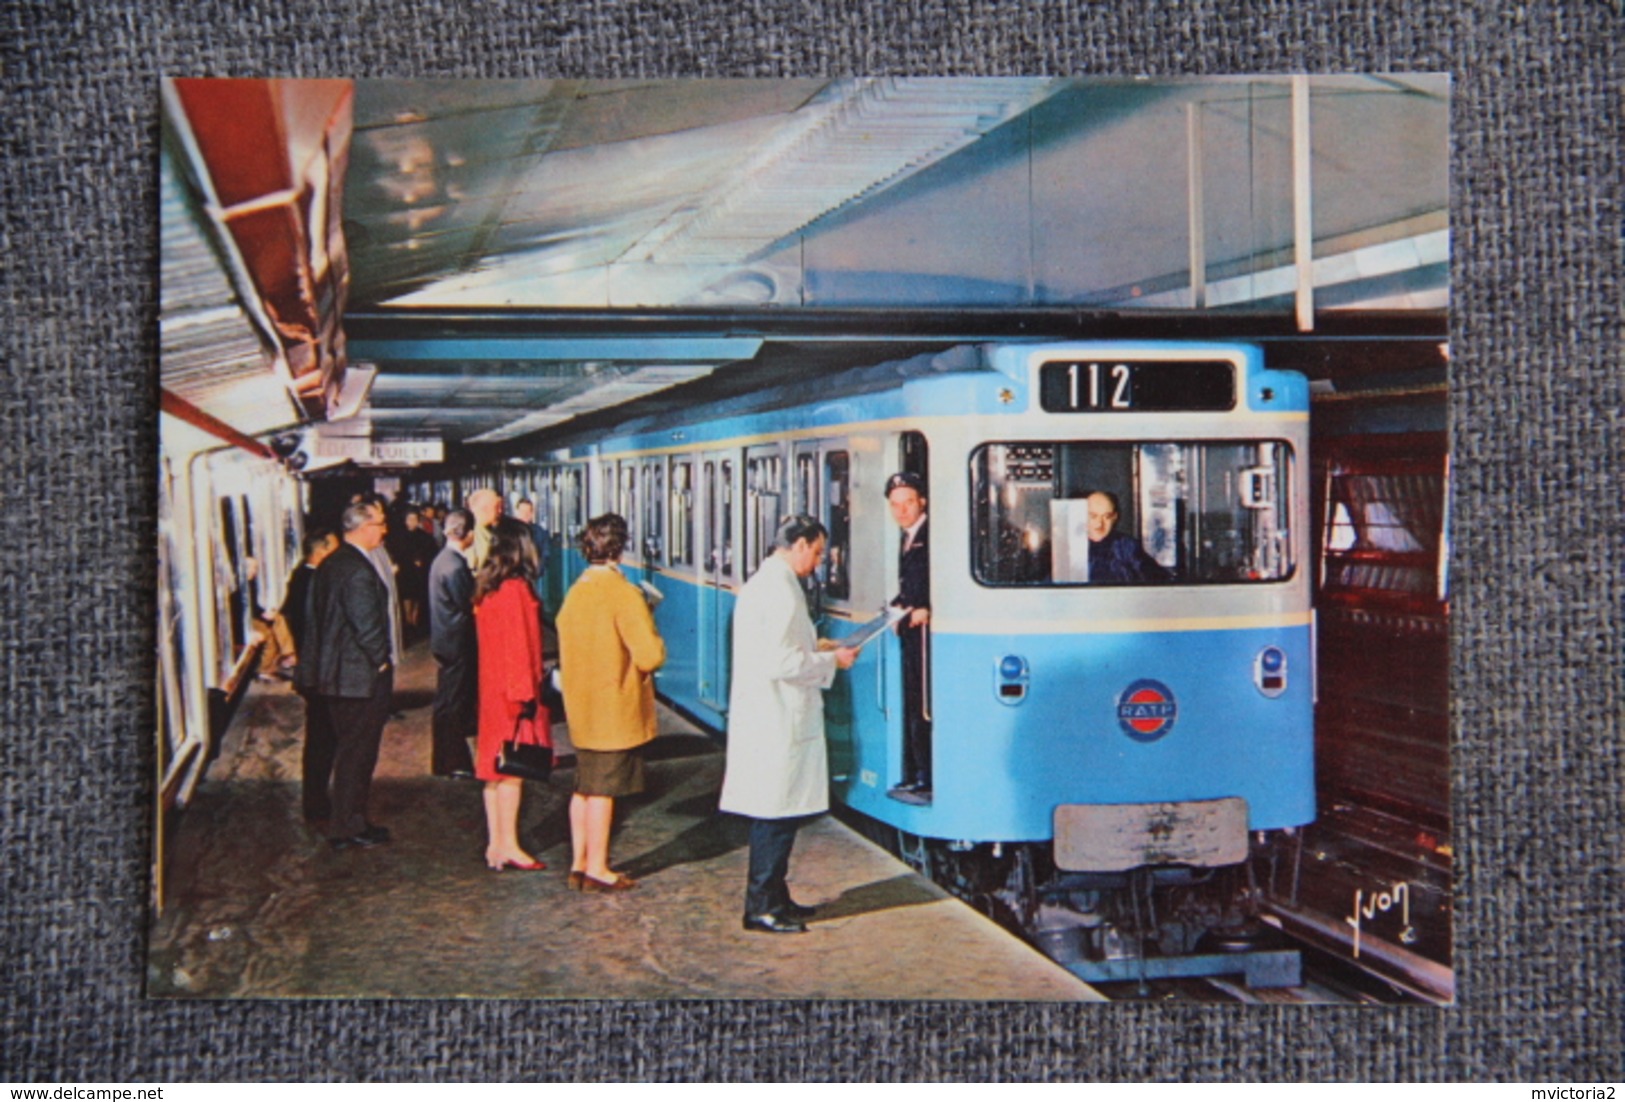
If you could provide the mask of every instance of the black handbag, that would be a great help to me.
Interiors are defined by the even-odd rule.
[[[544,781],[549,780],[553,767],[553,748],[536,737],[538,726],[535,720],[530,721],[527,731],[524,717],[516,717],[513,737],[503,742],[496,760],[496,770],[499,774],[533,780]]]

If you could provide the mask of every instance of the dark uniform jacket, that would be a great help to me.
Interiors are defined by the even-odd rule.
[[[367,554],[346,541],[320,565],[311,588],[306,627],[296,677],[299,686],[326,697],[370,698],[390,657],[389,591]]]
[[[302,653],[310,589],[317,569],[302,561],[290,574],[286,587],[286,593],[281,612],[294,640],[296,654]]]
[[[890,603],[894,606],[908,608],[930,608],[929,555],[927,540],[929,520],[921,524],[909,549],[899,555],[899,595]]]
[[[538,574],[536,588],[536,592],[540,596],[543,590],[543,582],[545,577],[550,549],[550,539],[547,530],[538,524],[531,523],[527,526],[532,542],[536,549],[538,558]]]
[[[1103,540],[1089,544],[1089,580],[1093,583],[1124,583],[1168,581],[1170,573],[1146,553],[1138,541],[1132,537],[1121,533],[1110,533]]]
[[[474,658],[476,645],[475,625],[472,610],[472,598],[475,587],[474,576],[465,556],[448,542],[435,558],[430,568],[428,586],[431,654],[443,663]]]

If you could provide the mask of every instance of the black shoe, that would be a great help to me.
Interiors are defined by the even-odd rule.
[[[357,835],[330,839],[330,843],[335,850],[342,850],[352,848],[369,848],[388,843],[391,839],[391,834],[387,828],[380,826],[369,826]]]
[[[783,918],[794,921],[800,921],[810,919],[817,913],[817,908],[796,903],[792,900],[788,900],[784,905],[779,908],[777,913]]]
[[[791,918],[771,913],[765,915],[747,916],[743,919],[743,928],[747,931],[780,934],[807,932],[807,927],[801,922]]]

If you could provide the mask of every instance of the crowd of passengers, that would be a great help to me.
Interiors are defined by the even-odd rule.
[[[568,815],[572,850],[566,886],[588,894],[634,890],[638,882],[611,866],[609,851],[615,799],[645,791],[643,747],[657,735],[653,677],[667,656],[645,592],[622,575],[619,562],[628,542],[627,523],[615,513],[592,518],[578,541],[587,565],[553,617],[560,651],[556,682],[544,672],[542,585],[550,539],[525,500],[508,517],[500,494],[482,488],[469,494],[462,509],[388,504],[379,494],[357,494],[334,528],[310,527],[280,610],[262,617],[263,677],[290,679],[307,706],[301,789],[304,818],[338,850],[369,850],[391,842],[390,830],[368,818],[368,796],[384,726],[393,713],[394,679],[406,645],[426,635],[438,671],[432,722],[431,770],[436,776],[482,782],[486,825],[485,864],[494,871],[540,872],[547,868],[518,837],[524,780],[503,763],[505,743],[551,744],[553,714],[563,710],[577,761]],[[828,533],[815,518],[797,515],[782,521],[771,553],[740,592],[735,615],[729,737],[720,808],[750,819],[750,854],[743,927],[766,933],[799,933],[816,910],[790,898],[787,879],[790,852],[798,828],[829,809],[822,694],[858,652],[816,635],[801,588],[824,558]]]

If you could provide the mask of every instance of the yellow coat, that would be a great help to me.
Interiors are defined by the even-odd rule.
[[[588,568],[568,592],[556,620],[560,649],[560,668],[570,742],[577,747],[598,752],[631,749],[652,740],[657,733],[652,672],[664,663],[666,650],[642,592],[609,566]]]

